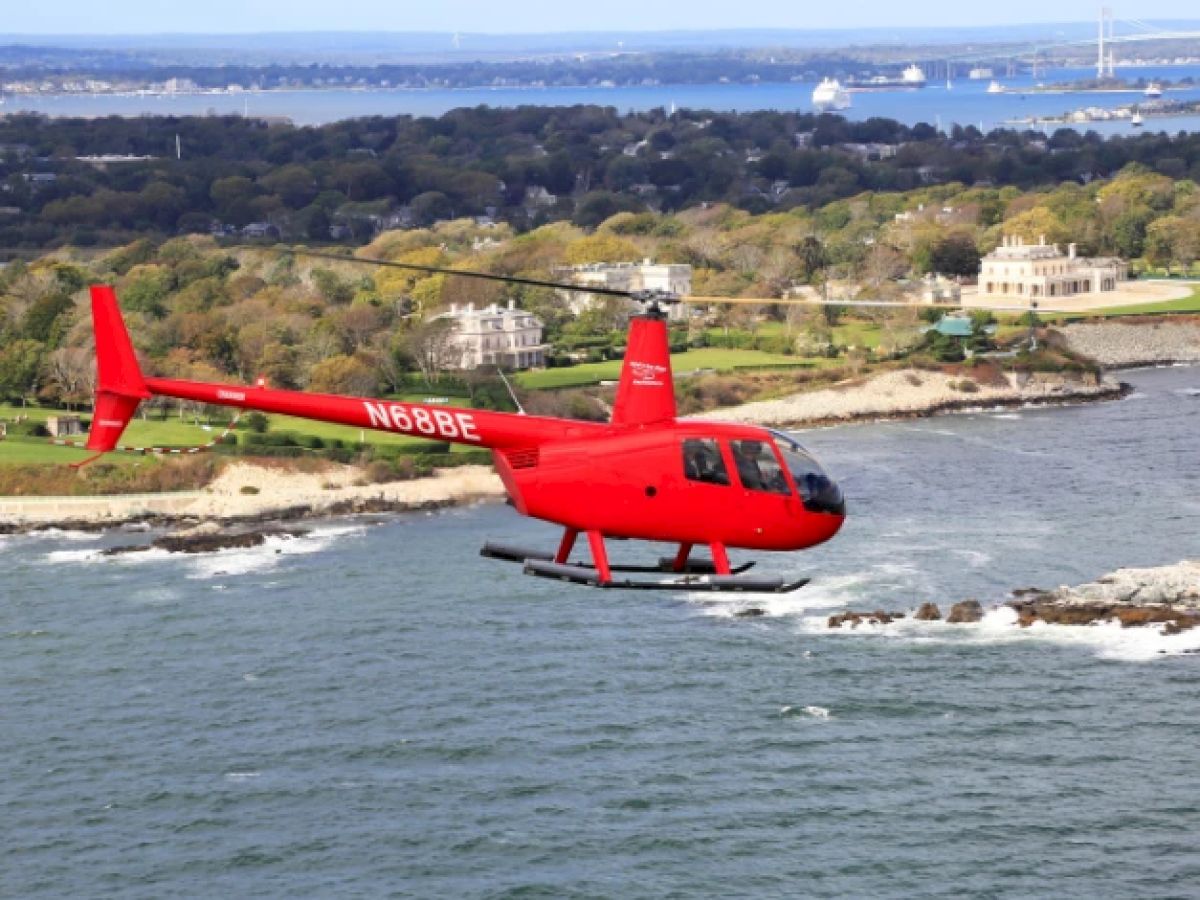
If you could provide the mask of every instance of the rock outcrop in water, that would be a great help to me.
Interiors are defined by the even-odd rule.
[[[1071,587],[1064,586],[1053,590],[1023,588],[1014,592],[1013,599],[1004,604],[1016,610],[1018,626],[1028,627],[1038,622],[1055,625],[1087,625],[1116,621],[1123,627],[1162,626],[1162,634],[1175,634],[1200,626],[1200,561],[1184,561],[1175,565],[1152,568],[1134,568],[1120,569],[1093,582]],[[861,624],[886,625],[904,617],[904,613],[882,611],[864,612],[852,610],[829,616],[829,628],[856,627]],[[986,611],[978,600],[966,600],[954,604],[945,620],[948,625],[980,622]],[[942,613],[934,602],[924,602],[911,617],[918,621],[941,621]]]
[[[147,545],[127,545],[108,548],[101,555],[111,556],[148,551],[152,549],[160,549],[175,553],[195,554],[216,552],[222,550],[251,548],[263,545],[269,537],[297,538],[309,533],[304,529],[269,529],[232,532],[204,528],[162,536]]]
[[[1019,590],[1008,604],[1018,612],[1018,625],[1027,626],[1039,621],[1051,624],[1083,625],[1107,621],[1119,621],[1123,627],[1165,624],[1164,633],[1175,633],[1200,625],[1200,562],[1184,561],[1175,565],[1152,568],[1132,568],[1120,569],[1095,581],[1073,587],[1064,586],[1048,591],[1031,588]]]
[[[951,624],[973,623],[982,620],[984,611],[979,601],[971,599],[957,603],[952,606],[946,621]]]
[[[828,627],[837,628],[846,625],[855,628],[864,623],[872,625],[883,624],[889,624],[898,619],[905,618],[905,613],[890,613],[880,610],[872,612],[864,612],[848,611],[844,613],[830,616],[828,620]]]

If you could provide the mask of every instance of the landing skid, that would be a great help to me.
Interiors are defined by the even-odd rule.
[[[740,577],[754,565],[753,560],[731,569],[728,574],[717,574],[715,563],[709,560],[687,559],[680,570],[675,570],[676,558],[661,558],[657,565],[613,565],[607,567],[608,578],[603,577],[595,565],[554,562],[554,554],[544,551],[488,541],[481,550],[481,556],[523,564],[523,573],[587,586],[639,590],[668,590],[675,591],[785,593],[797,590],[810,582],[807,578],[787,583],[780,577]],[[643,578],[613,577],[613,573],[632,574],[670,574],[665,578]]]
[[[670,557],[661,557],[656,565],[611,565],[610,570],[614,572],[641,573],[667,573],[688,575],[717,574],[713,561],[701,559],[688,559],[683,569],[677,572],[674,568],[674,559]],[[554,562],[554,554],[546,551],[486,541],[480,552],[481,556],[510,562],[523,563],[530,561]],[[755,561],[749,561],[731,569],[730,575],[739,575],[754,567]],[[589,570],[594,572],[594,565],[580,562],[571,565]]]
[[[685,575],[663,579],[648,579],[614,578],[608,582],[601,581],[595,569],[590,567],[555,563],[551,561],[527,559],[523,569],[526,574],[594,587],[642,590],[668,590],[675,591],[785,593],[797,590],[810,582],[807,578],[788,583],[781,578],[740,577],[736,575]]]

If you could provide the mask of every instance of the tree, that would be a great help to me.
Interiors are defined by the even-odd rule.
[[[317,289],[328,303],[337,305],[349,303],[353,299],[354,293],[353,285],[330,270],[323,268],[317,268],[312,271],[311,276]]]
[[[438,318],[418,325],[409,332],[404,341],[404,347],[417,365],[427,385],[431,387],[437,384],[440,374],[446,369],[456,365],[462,360],[462,354],[456,340],[456,326],[450,319]]]
[[[57,389],[59,399],[70,408],[74,408],[74,404],[86,402],[92,398],[95,388],[95,369],[94,354],[82,348],[72,347],[56,349],[49,355],[46,362],[46,369],[49,383]]]
[[[982,257],[971,235],[966,233],[955,233],[947,236],[933,245],[931,257],[931,263],[934,271],[947,275],[972,277],[979,273]]]
[[[17,340],[0,347],[0,396],[13,399],[24,398],[27,394],[36,393],[39,372],[45,348],[41,342],[30,340]]]
[[[362,396],[374,395],[378,387],[378,376],[374,368],[357,356],[338,355],[327,358],[313,367],[309,388],[313,391]]]

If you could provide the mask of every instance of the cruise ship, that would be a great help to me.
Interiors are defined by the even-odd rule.
[[[1144,97],[1154,99],[1161,98],[1163,94],[1163,90],[1160,84],[1156,82],[1150,82],[1144,90]]]
[[[903,70],[899,77],[891,77],[880,75],[861,80],[855,79],[848,82],[847,87],[855,91],[868,90],[907,89],[922,88],[926,86],[926,77],[924,71],[918,66],[914,64]]]
[[[843,110],[849,108],[851,104],[850,95],[837,79],[825,78],[812,92],[812,104],[819,111]]]
[[[1004,93],[1006,89],[998,80],[992,80],[986,90],[987,93],[992,94]]]

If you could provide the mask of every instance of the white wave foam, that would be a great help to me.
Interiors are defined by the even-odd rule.
[[[225,773],[224,778],[229,781],[246,781],[260,777],[260,773],[256,771],[247,771],[245,772],[231,772]]]
[[[961,558],[972,568],[980,568],[985,566],[992,561],[992,556],[986,552],[977,550],[963,549],[953,549],[949,551],[953,554]]]
[[[801,620],[800,631],[810,634],[856,634],[880,636],[920,643],[962,643],[986,645],[1037,641],[1091,649],[1098,658],[1123,661],[1147,661],[1161,656],[1200,652],[1200,629],[1185,631],[1177,635],[1164,635],[1159,627],[1123,627],[1116,621],[1085,625],[1053,625],[1037,622],[1028,627],[1018,626],[1016,610],[1002,605],[986,612],[982,620],[976,623],[950,624],[944,621],[917,621],[909,615],[888,624],[844,624],[837,628],[829,628],[826,618],[811,616]]]
[[[1020,420],[1022,417],[1020,413],[1012,412],[1002,412],[998,413],[993,413],[990,417],[997,420]]]
[[[682,594],[687,600],[700,606],[705,615],[724,618],[734,618],[748,609],[760,609],[765,615],[773,617],[800,615],[810,610],[842,607],[859,599],[861,587],[872,580],[867,574],[854,574],[845,576],[823,577],[794,592],[785,594],[748,592],[733,594],[720,594],[704,592],[688,592]]]
[[[51,551],[45,555],[45,562],[53,564],[76,563],[82,563],[101,558],[101,551],[97,549],[86,549],[84,550],[69,550]]]
[[[827,708],[816,705],[807,705],[799,709],[790,705],[785,705],[780,708],[779,714],[783,717],[787,717],[805,715],[815,719],[828,720],[831,716],[831,711]]]
[[[103,533],[72,530],[67,530],[55,528],[49,528],[33,532],[28,536],[39,539],[50,539],[62,541],[96,541],[103,537]]]
[[[189,560],[190,571],[187,577],[191,579],[207,579],[217,577],[242,575],[270,570],[279,565],[281,559],[289,556],[304,555],[323,551],[341,538],[366,533],[366,525],[329,525],[315,528],[307,534],[297,537],[282,535],[268,536],[262,545],[250,548],[236,548],[196,557]]]

